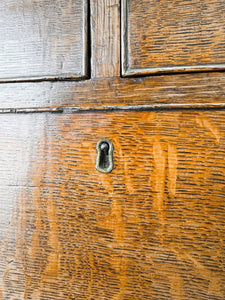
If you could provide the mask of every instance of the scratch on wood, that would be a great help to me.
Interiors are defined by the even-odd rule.
[[[164,211],[164,192],[165,188],[166,170],[166,154],[164,150],[163,144],[159,141],[159,137],[157,137],[158,140],[154,142],[153,147],[154,174],[153,175],[153,209],[157,212],[160,222],[160,239],[162,243],[163,241],[164,216],[165,212]]]
[[[177,151],[176,146],[172,144],[168,144],[168,187],[169,193],[171,197],[174,197],[176,193],[176,189],[177,173],[177,163],[178,165],[177,156]]]
[[[171,288],[171,292],[172,298],[174,300],[180,300],[184,299],[183,281],[183,278],[177,273],[173,274],[172,273],[170,277],[169,275],[169,279]]]
[[[199,113],[198,117],[197,115],[196,117],[196,121],[198,125],[204,128],[209,131],[212,137],[215,138],[217,143],[219,143],[221,138],[221,135],[218,127],[214,124],[213,123],[209,118],[204,115],[206,114]]]
[[[121,205],[118,203],[117,199],[114,199],[111,206],[111,212],[107,215],[104,217],[99,219],[98,224],[101,227],[107,229],[112,230],[115,240],[120,243],[123,243],[125,235],[125,223],[123,218],[123,214]]]

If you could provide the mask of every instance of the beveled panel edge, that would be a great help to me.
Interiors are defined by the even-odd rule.
[[[127,73],[129,69],[128,58],[128,4],[127,0],[121,0],[121,42],[121,76],[127,76]]]
[[[125,68],[123,74],[122,72],[122,77],[142,76],[151,75],[157,75],[174,73],[178,73],[205,72],[209,72],[224,71],[225,69],[225,63],[223,64],[213,64],[205,65],[185,66],[177,66],[171,67],[173,66],[154,68],[132,68],[128,67],[126,70]]]
[[[91,47],[90,42],[90,7],[89,0],[83,0],[82,10],[83,12],[83,19],[82,32],[84,43],[82,44],[83,48],[82,52],[84,53],[83,58],[82,64],[82,68],[81,72],[77,72],[73,74],[68,73],[62,74],[64,73],[57,75],[58,74],[34,76],[12,77],[0,78],[0,83],[28,82],[55,81],[80,80],[89,79],[90,77],[91,62],[90,47]]]
[[[83,53],[84,51],[82,66],[82,74],[77,75],[80,76],[80,79],[90,79],[91,75],[91,32],[90,13],[90,0],[82,0],[84,1],[83,10],[83,17],[84,15],[83,22],[83,27],[82,25],[84,41],[83,46]]]
[[[122,112],[141,112],[146,111],[144,112],[159,111],[176,111],[193,110],[198,111],[221,110],[225,110],[225,103],[203,103],[205,104],[197,103],[191,104],[156,104],[134,105],[108,106],[98,107],[91,107],[87,108],[79,107],[58,107],[28,108],[30,107],[24,108],[0,108],[0,114],[23,114],[46,113],[69,114],[94,113],[99,113]]]
[[[63,74],[59,76],[55,75],[39,76],[34,76],[20,77],[4,78],[0,78],[0,83],[17,83],[22,82],[20,83],[27,82],[33,82],[52,81],[65,81],[76,80],[76,81],[80,80],[89,79],[89,77],[87,73],[84,74],[80,73],[76,73],[78,74],[68,75],[63,75]]]
[[[225,70],[225,62],[222,64],[207,64],[186,66],[186,65],[179,66],[155,67],[151,68],[145,67],[147,68],[134,68],[130,67],[129,62],[129,56],[128,49],[129,45],[128,34],[128,0],[121,0],[121,77],[143,76],[150,75],[177,73],[206,72],[221,71]]]

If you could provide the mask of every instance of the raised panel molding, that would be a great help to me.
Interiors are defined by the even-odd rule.
[[[225,3],[219,0],[207,1],[200,0],[196,1],[192,0],[187,2],[183,0],[175,1],[168,0],[164,1],[148,0],[121,0],[121,70],[122,76],[129,76],[155,74],[161,74],[181,72],[214,71],[225,70],[225,23],[224,19],[225,7]]]
[[[88,0],[58,0],[54,1],[38,0],[21,1],[15,0],[3,0],[0,4],[0,34],[1,38],[0,49],[0,82],[28,81],[43,80],[55,80],[85,78],[88,76],[88,53],[87,49],[88,39]]]

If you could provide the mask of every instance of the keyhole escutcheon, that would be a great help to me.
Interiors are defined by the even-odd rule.
[[[113,145],[111,141],[107,139],[102,139],[97,143],[96,148],[97,152],[96,165],[96,169],[101,172],[106,173],[108,173],[112,171],[113,167]]]

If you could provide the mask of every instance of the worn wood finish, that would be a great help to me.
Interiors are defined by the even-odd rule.
[[[90,0],[88,9],[84,1],[4,0],[0,5],[2,43],[0,47],[0,154],[1,159],[0,220],[0,300],[94,300],[164,300],[225,300],[225,206],[224,202],[225,154],[225,78],[222,72],[164,75],[135,78],[120,78],[120,0]],[[205,21],[209,36],[210,48],[203,45],[205,36],[196,47],[197,58],[193,56],[192,62],[199,66],[204,59],[212,59],[215,54],[216,63],[222,63],[224,27],[222,18],[212,19],[222,15],[224,6],[223,1],[191,1],[177,1],[177,7],[197,7],[197,11],[191,10],[183,17],[196,22],[191,25],[192,32],[197,33]],[[96,144],[102,138],[109,138],[114,144],[114,170],[108,174],[99,173],[95,167],[97,153]],[[128,1],[137,8],[129,20],[141,19],[143,23],[149,24],[140,13],[145,2],[147,11],[152,4],[156,4],[157,20],[161,18],[161,7],[170,6],[164,22],[169,21],[169,13],[175,9],[174,1]],[[149,51],[140,40],[140,48],[134,48],[141,53],[140,64],[148,68]],[[189,59],[187,40],[188,33],[184,37],[184,59]],[[182,57],[179,46],[178,56],[173,56],[175,67],[181,62]],[[75,81],[59,81],[64,79],[85,77],[91,75],[89,80]],[[15,45],[21,39],[19,46],[12,51],[11,58],[5,55],[11,46]],[[90,22],[90,32],[87,34],[87,18]],[[87,68],[89,59],[92,65],[88,75]],[[201,4],[203,8],[196,24],[197,17]],[[165,64],[168,56],[165,52],[162,57]],[[181,18],[174,18],[173,22],[181,23]],[[147,43],[150,31],[145,31]],[[192,34],[191,47],[196,36]],[[131,39],[134,44],[139,36]],[[14,83],[10,81],[34,81]],[[90,48],[86,51],[87,39]]]
[[[0,81],[13,81],[54,79],[57,78],[79,78],[87,76],[87,5],[86,0],[59,0],[55,1],[37,0],[20,1],[16,0],[2,0],[0,3],[0,34],[1,38],[0,49]]]
[[[0,84],[0,111],[4,110],[8,111],[19,108],[23,110],[24,108],[33,109],[43,108],[52,109],[66,107],[74,107],[81,110],[113,108],[132,105],[146,105],[154,107],[201,107],[207,106],[208,107],[219,106],[224,107],[225,103],[225,76],[220,72],[216,73],[180,74],[174,75],[164,75],[151,77],[131,78],[122,78],[94,79],[86,81],[68,82],[49,82]]]
[[[152,0],[122,0],[122,44],[123,74],[128,76],[144,74],[159,73],[193,71],[204,71],[225,69],[225,24],[224,20],[225,6],[224,1],[216,0],[195,0],[185,1],[181,0],[177,1],[173,0],[160,1]]]
[[[0,116],[1,137],[0,141],[1,165],[1,179],[0,201],[1,205],[0,232],[1,243],[0,260],[0,299],[33,299],[37,300],[60,299],[131,299],[190,299],[203,300],[208,299],[223,300],[225,296],[225,255],[224,250],[225,224],[224,187],[225,169],[224,165],[225,153],[225,112],[219,111],[186,112],[182,111],[163,111],[161,112],[144,112],[77,114],[13,114]],[[102,174],[95,170],[96,144],[100,138],[108,138],[114,143],[114,170],[109,174]]]

